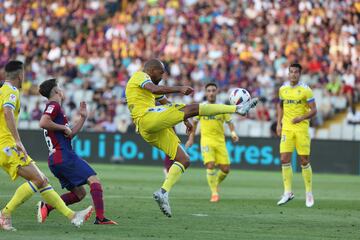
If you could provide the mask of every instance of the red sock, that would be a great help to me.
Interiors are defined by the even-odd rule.
[[[71,192],[67,192],[69,193],[64,193],[66,194],[61,195],[62,200],[64,201],[66,205],[70,205],[78,202],[82,200],[80,199],[79,199],[77,195]],[[46,205],[47,209],[48,207],[48,212],[52,211],[54,209],[51,205],[47,204]]]
[[[96,213],[96,217],[103,221],[104,218],[104,207],[103,196],[103,192],[102,187],[100,183],[93,183],[91,184],[90,185],[90,191],[93,201]]]

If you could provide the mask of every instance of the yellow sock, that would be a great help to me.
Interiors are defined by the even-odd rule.
[[[31,181],[27,181],[29,182],[24,183],[19,187],[17,189],[12,198],[5,207],[2,211],[3,214],[7,216],[10,216],[12,212],[16,210],[16,208],[26,201],[33,195],[37,192],[37,188],[35,184],[34,185]]]
[[[210,188],[212,194],[217,194],[217,181],[216,170],[214,169],[207,169],[207,178],[208,184]]]
[[[234,105],[215,104],[200,104],[199,107],[199,116],[209,116],[227,113],[235,113],[236,109],[236,106]]]
[[[75,213],[71,209],[66,206],[64,202],[54,189],[53,189],[51,185],[47,185],[47,186],[39,190],[42,197],[45,201],[47,203],[52,206],[69,219],[71,219],[73,218]]]
[[[292,168],[290,163],[286,164],[283,164],[282,167],[282,173],[284,188],[284,192],[288,193],[291,192],[292,192],[292,179],[293,175]]]
[[[170,191],[172,187],[180,178],[182,174],[185,170],[185,168],[180,162],[176,161],[175,161],[170,168],[167,176],[161,188],[168,192]]]
[[[228,173],[222,172],[224,171],[219,170],[217,176],[217,184],[220,184],[226,177]]]
[[[304,166],[300,166],[302,167],[302,174],[304,181],[306,192],[312,192],[312,169],[310,163]]]

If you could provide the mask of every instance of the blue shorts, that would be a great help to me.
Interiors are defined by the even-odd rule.
[[[63,161],[64,162],[52,165],[49,165],[49,167],[54,176],[58,178],[62,188],[66,188],[68,190],[81,186],[87,183],[87,179],[91,176],[96,175],[96,172],[92,169],[88,163],[73,152],[63,152],[62,155]]]

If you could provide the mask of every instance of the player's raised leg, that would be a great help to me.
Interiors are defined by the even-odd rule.
[[[288,202],[294,198],[294,194],[292,192],[292,183],[293,173],[291,163],[291,157],[292,153],[288,152],[285,152],[280,154],[281,155],[282,171],[282,175],[284,190],[284,192],[277,204],[279,206],[284,204]]]
[[[254,108],[257,104],[258,102],[258,98],[254,98],[242,105],[235,105],[213,104],[190,104],[185,106],[182,110],[185,114],[184,119],[187,119],[196,116],[212,116],[220,114],[227,114],[235,113],[239,114],[243,116],[247,114],[248,113],[250,109]]]
[[[308,207],[312,207],[314,204],[314,199],[312,191],[312,169],[310,163],[309,156],[307,155],[300,155],[301,166],[302,170],[302,175],[304,180],[306,196],[306,206]]]
[[[175,183],[179,180],[181,176],[185,171],[185,169],[189,167],[190,164],[189,157],[182,147],[179,144],[178,146],[174,162],[170,168],[167,176],[161,188],[153,194],[155,201],[158,203],[161,210],[166,216],[171,217],[172,215],[169,200],[169,193]]]

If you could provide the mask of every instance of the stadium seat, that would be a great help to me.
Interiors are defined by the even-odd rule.
[[[355,129],[354,125],[346,124],[344,124],[343,126],[342,124],[341,139],[346,140],[352,140],[354,139],[354,135]]]
[[[40,126],[39,128],[39,121],[30,121],[29,125],[29,129],[34,129],[32,130],[36,129],[39,130]]]
[[[21,129],[28,129],[29,127],[29,121],[19,121],[18,128]]]
[[[83,101],[86,101],[87,103],[92,101],[92,100],[94,93],[92,90],[86,90],[85,92]]]
[[[78,102],[84,101],[85,97],[84,99],[85,96],[84,91],[85,90],[79,89],[72,93],[73,101],[76,103],[80,103]]]
[[[252,137],[261,137],[262,135],[262,126],[261,122],[257,121],[250,120],[249,129],[249,136]]]
[[[320,129],[316,131],[316,135],[315,136],[316,139],[328,139],[329,137],[329,130],[327,129]]]
[[[354,133],[355,137],[354,135],[354,140],[358,140],[359,142],[360,138],[360,125],[357,125],[356,124]]]
[[[341,135],[341,124],[333,124],[330,126],[329,135],[329,139],[340,139]]]
[[[234,123],[237,130],[238,130],[237,132],[239,136],[249,136],[249,129],[250,121],[252,120],[244,119],[240,121],[235,121]]]

